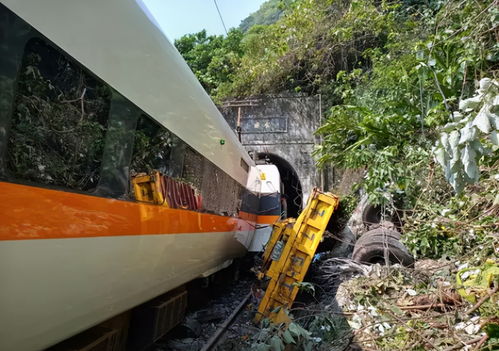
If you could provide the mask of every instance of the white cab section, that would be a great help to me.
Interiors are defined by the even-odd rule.
[[[258,210],[256,228],[254,236],[248,251],[253,252],[262,252],[271,235],[273,220],[280,218],[281,205],[280,188],[281,180],[279,172],[275,165],[258,165],[250,170],[250,179],[254,179],[253,181],[254,189],[259,188],[260,205]]]

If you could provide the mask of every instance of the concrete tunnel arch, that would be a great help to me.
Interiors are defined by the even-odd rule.
[[[275,154],[266,152],[259,152],[257,155],[257,160],[261,162],[265,161],[266,163],[273,164],[277,167],[280,173],[283,186],[283,193],[286,199],[288,208],[287,215],[289,217],[297,218],[303,207],[303,194],[301,182],[296,171],[288,161],[281,157]]]

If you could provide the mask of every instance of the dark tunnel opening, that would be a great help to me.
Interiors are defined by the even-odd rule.
[[[290,217],[297,218],[302,209],[303,203],[303,196],[301,183],[296,172],[290,164],[284,159],[276,155],[269,153],[258,153],[257,159],[261,162],[265,161],[266,163],[273,164],[278,168],[283,186],[283,194],[286,199],[287,205],[287,216]]]

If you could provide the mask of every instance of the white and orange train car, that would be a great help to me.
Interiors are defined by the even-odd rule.
[[[267,169],[272,178],[265,177],[245,151],[211,100],[174,47],[167,39],[139,0],[0,0],[0,351],[27,351],[44,349],[201,276],[206,276],[226,266],[233,258],[243,256],[249,247],[260,248],[265,240],[254,234],[261,214],[262,222],[271,223],[279,216],[279,175]],[[162,175],[163,203],[141,201],[133,180],[153,173]],[[259,203],[262,181],[266,190],[266,209],[260,214]]]

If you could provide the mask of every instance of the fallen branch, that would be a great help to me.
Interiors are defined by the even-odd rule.
[[[483,345],[488,339],[489,336],[486,333],[477,344],[475,348],[475,350],[480,350]]]
[[[396,306],[402,310],[426,310],[434,308],[442,308],[448,306],[450,305],[448,305],[443,303],[440,303],[436,304],[419,305],[409,306]]]
[[[486,295],[481,298],[471,309],[466,312],[467,316],[475,311],[485,302],[493,295],[499,290],[499,284],[496,284],[494,288]]]
[[[482,336],[468,341],[466,342],[462,342],[466,345],[464,346],[471,345],[472,345],[476,343],[481,341],[483,338]],[[444,350],[444,351],[448,351],[459,350],[463,348],[463,345],[457,345],[453,346]]]

